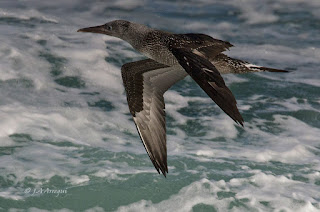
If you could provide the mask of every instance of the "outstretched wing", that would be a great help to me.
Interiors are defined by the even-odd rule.
[[[171,47],[171,50],[173,54],[177,59],[179,63],[186,71],[197,83],[217,105],[237,123],[243,125],[244,120],[238,110],[236,101],[232,93],[226,85],[222,77],[219,72],[211,62],[187,49]]]
[[[203,34],[190,33],[188,34],[175,34],[177,35],[174,35],[178,37],[177,41],[180,41],[176,43],[175,43],[171,41],[170,45],[175,47],[176,48],[183,48],[187,50],[192,50],[193,52],[194,53],[204,57],[208,59],[213,58],[222,52],[228,49],[233,46],[231,43],[217,39],[211,37],[211,36]]]
[[[127,99],[130,112],[132,115],[141,139],[150,158],[157,171],[161,170],[164,176],[168,173],[167,162],[166,136],[165,113],[165,107],[163,95],[170,87],[178,81],[184,78],[188,74],[183,70],[175,70],[171,67],[158,63],[150,59],[124,64],[121,69],[123,81],[127,95]]]

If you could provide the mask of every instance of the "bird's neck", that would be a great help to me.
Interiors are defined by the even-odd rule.
[[[130,44],[136,49],[138,50],[138,48],[148,34],[149,33],[153,31],[154,29],[147,27],[147,26],[135,23],[130,23],[130,24],[126,33],[123,34],[121,38]]]

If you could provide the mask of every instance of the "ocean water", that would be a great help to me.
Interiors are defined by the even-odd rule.
[[[0,211],[21,212],[68,211],[196,211],[320,211],[320,0],[228,0],[224,1],[200,0],[169,1],[133,0],[104,1],[68,0],[43,1],[37,0],[0,0]],[[230,42],[235,45],[227,55],[260,65],[290,70],[290,73],[254,73],[239,75],[222,75],[236,97],[239,109],[245,120],[245,128],[238,126],[214,104],[190,77],[173,86],[165,95],[167,119],[167,136],[169,175],[165,178],[156,172],[141,142],[128,109],[120,71],[122,64],[144,58],[126,43],[118,39],[102,35],[76,32],[80,28],[102,24],[115,19],[125,19],[176,33],[201,32]]]

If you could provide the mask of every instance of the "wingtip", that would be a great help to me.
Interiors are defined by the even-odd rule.
[[[150,158],[151,160],[153,164],[159,175],[163,174],[162,175],[166,178],[166,174],[168,173],[168,169],[166,163],[163,165],[161,165],[156,161],[152,159],[151,158],[150,156]]]
[[[156,167],[156,168],[159,174],[161,174],[166,178],[168,171],[168,169],[166,165],[164,166],[160,167],[162,166]]]
[[[240,116],[237,121],[237,123],[243,127],[244,127],[244,120],[241,114],[240,113],[239,111],[239,116]]]
[[[158,171],[158,173],[160,175],[162,174],[166,178],[168,172],[167,170],[156,169]],[[162,171],[160,172],[160,171]],[[160,171],[159,171],[160,170]]]
[[[163,175],[166,179],[166,172],[162,172]]]
[[[245,122],[237,107],[236,103],[234,106],[235,107],[234,109],[234,113],[229,113],[224,110],[223,111],[232,119],[233,119],[234,122],[244,128],[244,122]]]
[[[160,167],[161,172],[166,179],[167,172],[168,174],[168,170],[167,166],[163,166],[165,167]]]
[[[242,119],[236,119],[232,117],[228,114],[233,120],[235,123],[243,128],[244,128],[244,121],[242,117],[240,118]]]

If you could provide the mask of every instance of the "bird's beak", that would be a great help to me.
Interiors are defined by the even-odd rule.
[[[96,33],[100,33],[104,34],[106,33],[106,29],[105,29],[104,25],[99,25],[101,26],[96,26],[92,27],[84,28],[77,30],[77,32],[85,32]]]

